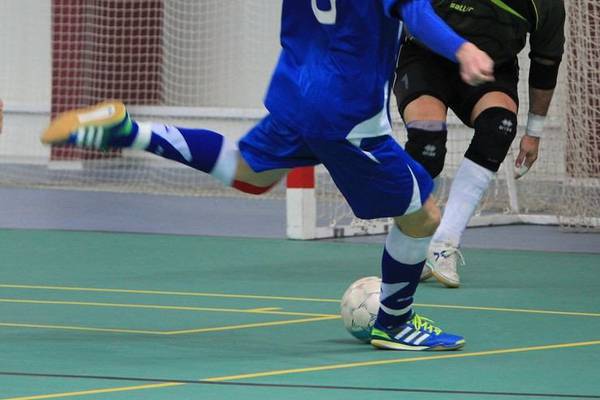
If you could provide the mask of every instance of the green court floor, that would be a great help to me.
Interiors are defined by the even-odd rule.
[[[454,352],[381,352],[353,339],[344,329],[339,318],[339,299],[348,284],[361,277],[378,274],[381,245],[348,243],[129,234],[12,230],[0,230],[0,400],[69,399],[101,400],[158,399],[365,399],[460,399],[587,398],[600,399],[600,254],[577,254],[516,251],[464,251],[468,264],[462,271],[463,285],[459,290],[448,290],[431,281],[421,285],[417,293],[418,311],[438,322],[444,329],[464,335],[468,342],[463,350]]]

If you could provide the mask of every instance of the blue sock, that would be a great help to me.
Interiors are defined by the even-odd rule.
[[[237,165],[237,161],[239,152],[236,145],[217,132],[203,129],[181,128],[168,125],[153,123],[138,123],[132,120],[131,134],[116,138],[114,145],[118,147],[126,147],[142,149],[168,159],[173,160],[212,175],[227,185],[232,185]]]
[[[375,325],[386,330],[392,330],[403,324],[411,318],[412,314],[413,297],[416,291],[424,264],[429,244],[431,238],[414,238],[406,236],[395,225],[388,235],[382,258],[382,284],[380,302],[380,307]]]
[[[196,169],[209,173],[215,165],[223,143],[224,137],[217,133],[209,130],[177,128],[172,126],[157,124],[152,124],[151,127],[152,134],[150,142],[146,150],[162,157],[177,161]]]

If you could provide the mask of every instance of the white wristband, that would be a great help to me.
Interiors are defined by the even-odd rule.
[[[528,114],[528,118],[526,130],[526,134],[529,136],[537,137],[539,138],[543,136],[545,123],[547,117],[531,113]]]

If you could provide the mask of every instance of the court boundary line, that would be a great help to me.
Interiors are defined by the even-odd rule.
[[[86,375],[62,374],[32,373],[27,373],[4,371],[0,371],[0,376],[9,376],[27,378],[46,378],[69,379],[92,380],[121,381],[174,384],[181,385],[212,385],[235,386],[281,388],[304,389],[317,389],[351,391],[395,392],[414,393],[478,395],[493,396],[536,397],[569,398],[600,399],[600,395],[594,395],[547,393],[517,392],[503,392],[463,390],[423,389],[415,388],[402,388],[380,387],[329,385],[271,383],[223,381],[225,382],[212,382],[199,380],[183,379],[147,378],[136,377],[116,376]]]
[[[574,342],[550,345],[533,346],[472,352],[455,352],[439,355],[421,356],[380,360],[336,364],[280,370],[276,370],[199,379],[198,382],[225,382],[256,378],[335,370],[385,365],[425,361],[477,357],[550,350],[600,345],[600,339],[582,342]],[[93,389],[81,391],[6,398],[0,400],[41,400],[99,394],[151,389],[156,389],[186,385],[186,383],[170,382],[152,384],[100,389]]]
[[[257,295],[196,292],[124,289],[99,288],[79,287],[35,285],[5,284],[0,284],[0,288],[34,290],[72,291],[87,292],[142,294],[172,296],[202,297],[225,298],[253,299],[264,300],[277,300],[303,302],[341,303],[339,299],[300,297]],[[480,311],[508,312],[519,313],[551,315],[593,317],[600,317],[600,313],[567,311],[529,309],[479,306],[450,305],[440,304],[414,303],[415,307],[433,308],[454,309]]]

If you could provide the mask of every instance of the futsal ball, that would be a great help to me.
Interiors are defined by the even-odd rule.
[[[381,280],[379,277],[372,276],[360,279],[350,285],[343,295],[341,303],[341,314],[345,327],[351,335],[364,342],[368,342],[370,338],[370,333],[376,319],[379,307]]]

